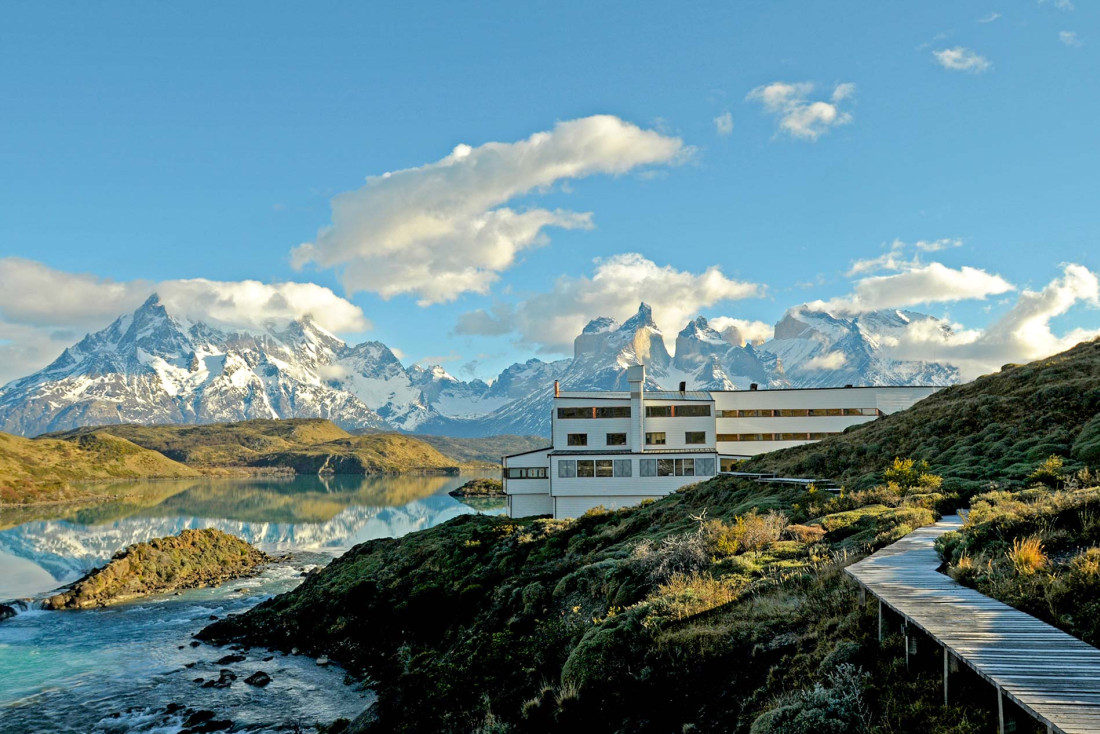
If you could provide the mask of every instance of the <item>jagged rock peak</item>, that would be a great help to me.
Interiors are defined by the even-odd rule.
[[[609,332],[618,330],[621,326],[616,320],[610,317],[599,317],[590,321],[584,328],[582,333],[589,334]]]
[[[653,318],[651,306],[643,301],[640,304],[638,310],[635,315],[622,324],[621,330],[628,331],[636,330],[644,327],[648,327],[660,331]]]

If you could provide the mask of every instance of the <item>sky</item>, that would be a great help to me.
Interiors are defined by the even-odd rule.
[[[187,3],[70,3],[10,5],[0,26],[0,382],[40,369],[85,333],[101,328],[155,291],[189,317],[247,325],[308,314],[350,342],[381,339],[408,362],[441,363],[457,377],[490,379],[513,361],[566,357],[580,328],[597,315],[625,319],[646,299],[669,340],[696,314],[738,325],[747,339],[764,339],[786,310],[804,304],[843,313],[902,307],[945,318],[953,334],[915,332],[889,346],[901,357],[943,359],[973,374],[1056,351],[1100,331],[1100,126],[1100,6],[1080,0],[876,2],[586,3]]]

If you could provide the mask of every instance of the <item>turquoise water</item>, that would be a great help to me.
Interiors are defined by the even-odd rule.
[[[370,692],[344,684],[345,672],[309,659],[258,649],[243,651],[245,661],[217,664],[231,650],[206,646],[191,647],[191,636],[216,617],[239,612],[299,584],[303,573],[367,539],[400,536],[474,510],[445,494],[466,479],[455,477],[338,477],[283,480],[192,480],[125,485],[125,498],[116,502],[0,520],[0,599],[40,596],[103,563],[127,544],[173,534],[190,527],[215,527],[237,535],[270,552],[291,553],[291,559],[268,568],[258,577],[104,609],[75,612],[46,612],[27,604],[27,610],[0,624],[0,733],[13,734],[24,732],[179,732],[189,711],[169,713],[176,706],[213,711],[217,720],[233,720],[235,731],[277,732],[356,715],[370,703]],[[228,688],[205,688],[194,679],[216,680],[224,668],[238,677]],[[260,669],[273,677],[265,689],[245,685],[242,680]]]

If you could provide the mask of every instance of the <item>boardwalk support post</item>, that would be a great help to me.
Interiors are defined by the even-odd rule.
[[[1002,689],[998,686],[996,689],[998,714],[998,734],[1005,734],[1006,730],[1005,725],[1004,698]]]
[[[885,626],[884,613],[884,605],[881,598],[878,603],[878,640],[880,644],[883,642],[885,636],[884,631]]]
[[[858,603],[861,608],[866,605],[867,597],[866,588],[861,585],[859,589],[858,598]]]
[[[945,707],[949,705],[949,665],[950,653],[946,645],[943,648],[943,693],[944,705]]]

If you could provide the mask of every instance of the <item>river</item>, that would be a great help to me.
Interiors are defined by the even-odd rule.
[[[0,514],[0,600],[38,598],[105,562],[127,545],[191,528],[214,527],[241,537],[270,553],[290,553],[292,560],[266,568],[259,576],[213,588],[159,596],[104,609],[73,612],[46,612],[28,604],[26,611],[0,623],[0,733],[69,733],[180,732],[199,710],[212,712],[215,721],[233,721],[232,731],[269,732],[309,731],[316,724],[355,716],[371,703],[370,691],[345,681],[345,672],[310,659],[257,649],[242,652],[244,661],[218,663],[233,650],[191,645],[191,636],[215,618],[239,612],[301,583],[303,573],[361,542],[379,537],[397,537],[477,510],[447,495],[467,477],[339,477],[280,479],[214,479],[137,482],[112,485],[115,501],[77,506],[21,509]],[[263,689],[245,684],[243,679],[262,669],[273,681]],[[238,677],[227,687],[202,686],[219,678],[224,669]],[[503,508],[490,507],[482,511],[497,513]]]

